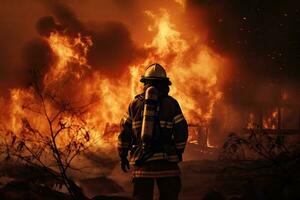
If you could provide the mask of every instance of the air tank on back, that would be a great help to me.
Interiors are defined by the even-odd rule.
[[[151,141],[155,127],[155,118],[157,117],[158,109],[158,96],[159,92],[158,91],[155,87],[151,86],[152,87],[147,88],[145,92],[145,101],[143,113],[143,119],[142,123],[141,136],[143,143],[143,145],[147,145]]]

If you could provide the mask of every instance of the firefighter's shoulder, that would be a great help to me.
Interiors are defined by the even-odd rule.
[[[167,95],[169,96],[167,96],[162,100],[169,104],[176,106],[180,104],[178,102],[174,97]]]
[[[132,101],[131,100],[131,105],[134,105],[142,103],[144,100],[144,94],[143,93],[141,94],[136,95]]]
[[[133,100],[132,99],[129,106],[131,109],[141,106],[143,104],[144,94],[139,94],[135,96]]]
[[[171,96],[166,96],[166,97],[162,99],[162,104],[169,108],[170,109],[175,111],[176,110],[180,109],[180,108],[179,104],[177,100]]]
[[[136,95],[132,101],[132,102],[137,101],[142,101],[144,98],[144,93],[143,93]]]

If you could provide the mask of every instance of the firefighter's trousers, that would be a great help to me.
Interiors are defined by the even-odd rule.
[[[155,181],[158,187],[159,195],[159,200],[178,200],[178,196],[181,188],[181,181],[179,176],[175,176],[177,177],[170,177],[150,178],[134,178],[133,181],[133,199],[136,200],[153,200],[154,185]]]

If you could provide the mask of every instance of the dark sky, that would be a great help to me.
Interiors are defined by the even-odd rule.
[[[235,0],[188,0],[187,5],[188,9],[193,10],[195,14],[202,13],[200,17],[204,17],[206,25],[209,27],[209,35],[208,42],[218,53],[229,55],[235,59],[235,67],[231,75],[232,79],[227,82],[224,87],[225,95],[234,102],[237,97],[239,102],[250,103],[262,100],[259,96],[268,96],[268,99],[274,99],[279,95],[274,92],[269,93],[269,91],[279,91],[278,87],[285,90],[299,90],[294,93],[299,93],[300,77],[300,1],[273,0],[253,0],[249,1]],[[238,97],[245,98],[243,101]]]

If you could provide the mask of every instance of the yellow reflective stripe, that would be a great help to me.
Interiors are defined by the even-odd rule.
[[[174,122],[162,121],[161,119],[160,123],[163,124],[172,125],[173,123]]]
[[[164,128],[173,128],[173,122],[164,121],[160,121],[160,126]],[[141,127],[142,125],[142,121],[132,121],[132,128],[136,129],[137,128]]]
[[[133,121],[132,124],[132,128],[134,129],[138,128],[142,126],[142,121]]]
[[[118,148],[129,148],[130,143],[126,142],[120,142],[119,140],[118,144]]]
[[[179,149],[184,149],[185,147],[185,145],[179,146],[176,145],[176,148]]]
[[[185,147],[186,146],[186,142],[180,142],[182,143],[177,143],[175,144],[176,148],[181,149]]]
[[[147,162],[157,160],[166,160],[167,158],[166,154],[164,153],[156,153],[154,154],[149,158],[146,160],[144,161]],[[138,158],[139,156],[137,155],[135,155],[130,158],[130,162],[131,164],[135,164],[135,162]]]
[[[147,158],[146,162],[156,160],[167,160],[173,162],[179,161],[179,159],[177,155],[168,155],[165,153],[156,153],[148,159]]]
[[[147,162],[157,160],[167,160],[171,162],[178,162],[179,160],[178,156],[176,154],[174,155],[168,155],[165,153],[156,153],[154,154],[144,162]],[[136,160],[138,159],[139,155],[132,155],[134,156],[130,157],[130,164],[134,165]]]
[[[179,160],[178,156],[176,155],[172,155],[168,156],[167,160],[171,162],[178,162]]]
[[[137,125],[142,123],[142,121],[140,119],[139,121],[134,121],[133,122],[132,121],[133,125]]]
[[[184,116],[182,114],[181,112],[180,114],[176,115],[173,120],[176,120]]]
[[[184,120],[184,116],[182,114],[178,114],[180,115],[175,116],[173,120],[174,123],[176,124]]]
[[[132,123],[132,119],[130,117],[126,112],[123,117],[124,123],[126,122],[131,123]]]
[[[160,126],[163,128],[169,128],[169,129],[173,128],[173,122],[161,121],[160,122]],[[135,129],[140,128],[142,125],[142,121],[132,121],[132,128]]]
[[[163,160],[167,158],[166,154],[164,153],[156,153],[154,154],[148,159],[145,161],[161,160]]]
[[[128,144],[129,146],[130,142],[120,141],[119,139],[118,144],[118,145],[121,144]]]
[[[186,143],[186,141],[182,142],[177,142],[176,145],[185,145]]]
[[[141,124],[139,125],[137,125],[132,127],[133,129],[137,129],[141,127],[143,125]]]
[[[160,126],[163,128],[171,128],[169,129],[173,128],[173,122],[161,121],[160,122]]]
[[[149,116],[155,116],[156,115],[156,111],[149,110],[146,110],[145,114],[144,112],[144,115]]]
[[[173,127],[174,126],[162,125],[161,124],[161,128],[165,128],[172,129]]]
[[[134,170],[133,173],[133,177],[160,177],[173,176],[177,176],[181,173],[180,172],[179,170],[173,170],[157,171],[146,171],[138,170]]]

